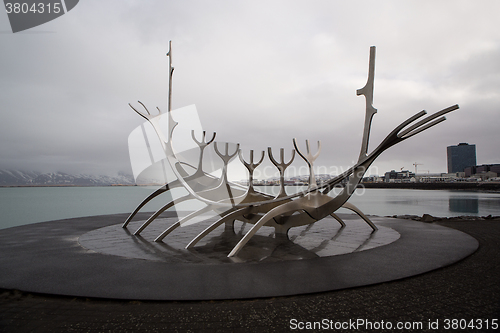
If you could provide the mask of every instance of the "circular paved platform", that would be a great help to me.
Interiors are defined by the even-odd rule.
[[[202,231],[217,219],[211,218],[196,224],[178,228],[161,242],[154,242],[154,239],[168,227],[176,222],[177,218],[166,218],[156,220],[138,236],[132,235],[144,221],[131,222],[125,230],[121,223],[93,230],[79,237],[79,243],[85,248],[99,253],[137,259],[155,260],[172,263],[222,264],[245,263],[263,263],[310,259],[350,253],[367,250],[386,245],[398,240],[401,235],[393,229],[382,226],[375,232],[364,222],[360,219],[348,215],[343,217],[350,222],[343,228],[332,218],[325,219],[308,226],[293,228],[288,233],[288,239],[274,238],[274,228],[260,228],[236,257],[228,258],[227,255],[253,225],[235,222],[233,230],[225,231],[225,227],[221,226],[197,243],[195,247],[189,250],[185,250],[186,245]]]
[[[131,235],[139,222],[132,223],[128,230],[120,227],[127,214],[117,214],[47,222],[0,230],[0,288],[61,295],[124,299],[155,300],[188,300],[235,299],[303,294],[367,285],[408,277],[449,265],[473,253],[478,247],[477,241],[465,233],[437,225],[405,220],[375,217],[371,218],[381,229],[371,234],[371,229],[354,215],[342,215],[348,227],[341,229],[334,219],[326,219],[312,226],[293,229],[290,235],[290,241],[273,238],[272,229],[263,228],[234,261],[225,257],[245,231],[246,225],[235,225],[235,233],[224,232],[223,226],[192,250],[182,249],[205,226],[201,224],[179,228],[166,238],[164,243],[155,243],[151,241],[158,232],[171,224],[174,218],[165,218],[157,221],[139,237]],[[136,219],[145,219],[149,214],[139,214]]]

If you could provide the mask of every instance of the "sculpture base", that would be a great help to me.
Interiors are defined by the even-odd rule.
[[[236,257],[227,258],[227,255],[253,225],[235,221],[234,226],[222,225],[204,238],[188,251],[185,246],[202,231],[216,220],[216,218],[176,229],[160,242],[154,242],[155,238],[164,230],[176,222],[178,218],[165,218],[156,220],[138,236],[132,235],[144,221],[131,222],[126,229],[122,228],[121,223],[93,230],[79,237],[79,244],[85,248],[99,253],[137,259],[155,260],[170,263],[208,263],[212,264],[263,263],[319,258],[368,250],[389,244],[399,239],[400,234],[393,229],[382,226],[375,232],[362,220],[350,215],[344,215],[348,223],[343,229],[335,219],[329,217],[310,225],[290,229],[287,235],[276,233],[274,227],[262,227]]]
[[[139,222],[132,223],[128,230],[120,227],[127,214],[117,214],[47,222],[0,230],[0,288],[61,295],[105,298],[147,300],[190,300],[235,299],[292,295],[327,291],[379,283],[412,276],[449,265],[473,253],[478,247],[477,241],[467,234],[441,226],[412,221],[377,217],[371,219],[381,229],[371,234],[371,228],[355,215],[341,215],[347,226],[343,228],[331,217],[310,226],[292,229],[288,240],[273,236],[272,228],[265,228],[242,250],[237,258],[226,258],[228,251],[244,234],[246,226],[235,224],[235,233],[226,231],[223,225],[190,251],[183,248],[204,226],[199,224],[177,229],[161,243],[152,242],[150,238],[157,234],[155,228],[164,229],[177,219],[173,218],[159,219],[140,236],[131,235]],[[138,214],[137,219],[145,219],[149,214]]]

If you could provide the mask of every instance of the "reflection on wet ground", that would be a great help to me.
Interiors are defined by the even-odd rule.
[[[120,224],[109,226],[91,231],[81,236],[78,242],[86,249],[101,253],[131,258],[161,261],[171,263],[188,263],[211,264],[242,262],[274,262],[279,261],[309,259],[344,254],[371,249],[391,243],[399,239],[400,234],[393,229],[381,226],[375,232],[363,221],[356,215],[340,215],[346,223],[346,227],[341,228],[338,222],[329,217],[310,225],[290,229],[287,239],[280,237],[275,237],[273,228],[262,227],[242,250],[236,258],[226,258],[229,252],[252,226],[236,221],[234,227],[234,232],[225,230],[224,226],[221,226],[203,239],[192,249],[186,251],[185,246],[198,234],[216,220],[211,219],[204,222],[179,228],[166,237],[163,241],[158,243],[153,241],[157,235],[175,222],[177,218],[169,218],[157,219],[137,237],[132,234],[144,221],[131,222],[128,229],[123,229]],[[378,218],[373,218],[375,224]]]

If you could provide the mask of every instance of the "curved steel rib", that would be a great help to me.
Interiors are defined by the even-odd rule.
[[[169,233],[189,220],[202,214],[211,210],[212,210],[212,207],[208,206],[193,212],[175,223],[163,232],[153,241],[158,242],[159,242],[163,240]]]
[[[121,227],[126,228],[127,226],[133,218],[138,213],[140,209],[144,206],[150,201],[159,195],[169,190],[169,186],[170,185],[166,184],[165,185],[156,190],[143,200],[136,208],[128,217]]]
[[[344,221],[337,215],[335,213],[331,213],[330,216],[331,216],[335,219],[341,224],[341,228],[347,227],[346,226],[346,225]]]
[[[140,234],[146,227],[162,213],[168,209],[172,207],[177,203],[180,203],[185,201],[194,199],[191,195],[187,195],[185,196],[175,200],[173,200],[168,203],[155,212],[150,218],[146,221],[135,231],[134,235],[140,235]]]
[[[363,219],[366,223],[370,225],[370,226],[373,230],[374,231],[378,230],[378,229],[374,224],[361,210],[351,203],[347,202],[346,202],[340,207],[348,209],[354,212]]]
[[[228,257],[232,257],[238,254],[243,247],[255,234],[260,228],[273,218],[286,213],[293,211],[299,210],[303,208],[301,204],[305,198],[303,197],[296,200],[285,203],[274,208],[269,211],[256,223],[254,225],[237,244],[229,254]]]
[[[193,247],[203,238],[218,227],[224,223],[228,222],[235,219],[236,217],[244,215],[250,210],[250,207],[246,207],[230,212],[223,216],[218,220],[205,229],[192,240],[191,241],[191,242],[184,248],[189,249]]]

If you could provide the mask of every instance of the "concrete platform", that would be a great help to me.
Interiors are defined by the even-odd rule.
[[[157,221],[155,226],[141,237],[130,235],[136,229],[133,224],[128,232],[120,227],[127,214],[119,214],[47,222],[2,230],[0,236],[0,288],[50,294],[104,298],[146,300],[190,300],[235,299],[292,295],[320,292],[374,284],[408,277],[449,265],[473,253],[479,245],[473,237],[456,230],[437,225],[389,218],[372,218],[381,229],[373,234],[370,228],[354,216],[343,215],[348,227],[340,229],[336,221],[327,219],[308,228],[296,228],[290,235],[291,242],[273,238],[271,229],[264,228],[235,261],[225,257],[247,226],[236,225],[234,234],[224,232],[223,227],[192,251],[182,249],[192,235],[203,229],[203,224],[180,228],[166,238],[164,244],[151,242],[155,229],[163,229],[173,222],[175,218],[167,218]],[[149,214],[140,214],[137,219],[144,219]]]

